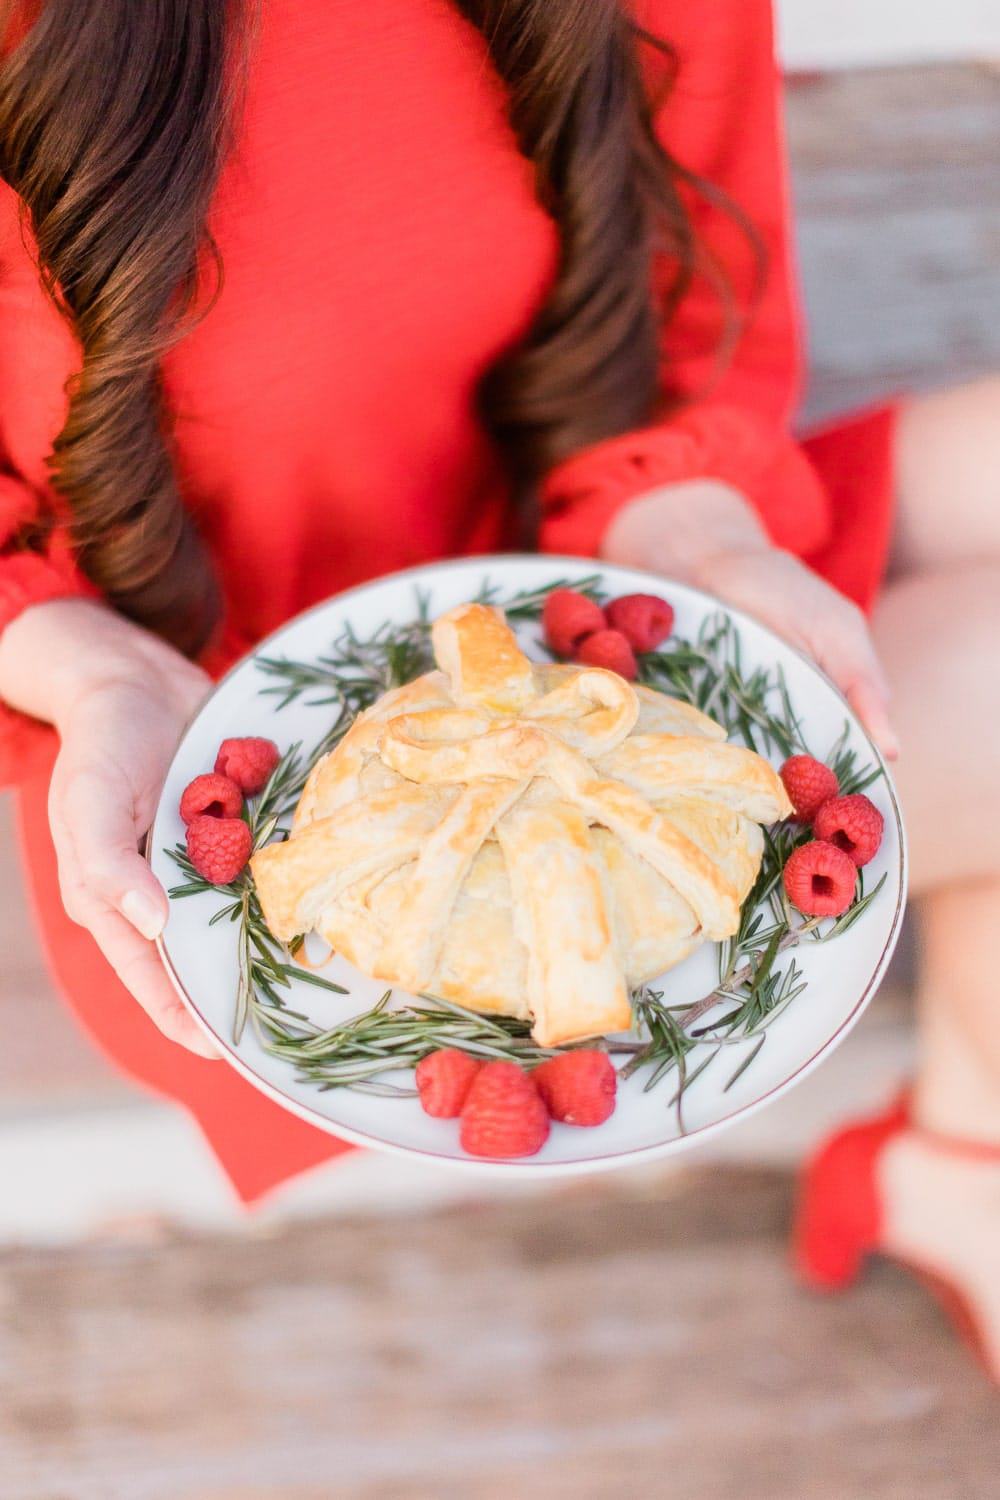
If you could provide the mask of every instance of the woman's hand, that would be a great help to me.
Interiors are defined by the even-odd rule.
[[[893,760],[900,750],[888,714],[889,689],[861,610],[790,554],[772,546],[745,499],[722,482],[706,480],[667,486],[640,496],[617,515],[608,532],[601,552],[609,561],[660,571],[702,588],[754,616],[792,644],[810,655],[839,687],[884,755]]]
[[[10,704],[54,724],[62,740],[50,788],[49,819],[57,856],[62,899],[69,917],[90,931],[116,973],[164,1034],[202,1056],[218,1056],[173,989],[152,942],[166,924],[167,897],[137,847],[151,822],[165,775],[181,733],[211,685],[207,675],[161,641],[99,605],[75,599],[38,604],[13,621],[0,640],[0,696]]]

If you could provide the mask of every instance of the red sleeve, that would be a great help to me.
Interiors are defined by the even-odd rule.
[[[670,0],[636,0],[637,20],[674,47],[679,73],[656,124],[673,158],[724,193],[752,224],[766,256],[765,278],[731,360],[718,372],[718,351],[725,315],[710,275],[699,273],[664,338],[664,384],[691,399],[676,415],[643,429],[581,451],[551,472],[542,488],[542,545],[547,551],[594,554],[613,515],[627,501],[655,486],[697,478],[717,478],[742,491],[756,508],[776,544],[800,554],[815,552],[829,540],[829,505],[817,475],[790,434],[789,423],[798,398],[801,367],[799,319],[780,96],[781,78],[775,57],[771,0],[713,0],[697,5]],[[744,306],[753,289],[757,263],[745,232],[722,205],[698,193],[685,198],[700,244],[723,269],[738,303]]]
[[[18,200],[8,185],[0,185],[0,633],[28,606],[59,597],[96,596],[96,591],[76,568],[65,529],[51,523],[57,518],[55,497],[49,484],[45,457],[65,415],[65,380],[77,363],[76,340],[43,291],[30,238],[22,222]],[[0,704],[0,785],[20,780],[33,772],[42,757],[51,755],[52,733],[48,728]]]
[[[17,372],[9,371],[7,358],[0,351],[0,633],[28,606],[55,598],[96,595],[96,591],[77,569],[64,530],[53,529],[42,543],[34,539],[41,513],[50,506],[50,497],[17,471],[8,451],[5,417],[6,396],[16,402],[19,387],[10,383]],[[30,775],[51,751],[52,730],[0,703],[0,785],[10,784]],[[0,314],[9,310],[0,285]],[[6,319],[0,315],[0,343]],[[0,277],[5,268],[0,260]]]
[[[94,596],[96,591],[76,568],[64,537],[55,532],[42,552],[18,548],[18,532],[37,517],[37,501],[28,484],[0,468],[0,632],[28,606],[58,597]],[[51,755],[52,729],[0,703],[0,785],[9,785],[30,776]]]

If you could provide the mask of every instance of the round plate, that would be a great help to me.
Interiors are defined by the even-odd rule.
[[[482,1162],[462,1153],[455,1122],[426,1117],[415,1098],[388,1098],[342,1089],[325,1092],[296,1078],[294,1066],[266,1055],[248,1026],[237,1046],[232,1041],[234,995],[237,982],[236,930],[229,922],[208,925],[221,900],[213,892],[174,902],[159,950],[179,994],[234,1067],[267,1096],[325,1131],[359,1143],[466,1168],[529,1176],[579,1173],[666,1155],[726,1128],[800,1081],[847,1035],[872,997],[884,973],[899,934],[905,899],[905,844],[892,777],[885,771],[869,792],[886,817],[881,850],[865,872],[868,891],[884,875],[885,883],[859,920],[827,944],[800,944],[795,953],[809,986],[773,1022],[760,1052],[734,1082],[729,1083],[743,1052],[726,1047],[685,1091],[682,1122],[671,1102],[675,1090],[670,1078],[645,1093],[641,1073],[621,1085],[616,1112],[602,1127],[587,1129],[556,1125],[539,1155],[519,1162]],[[486,579],[505,595],[599,572],[607,593],[658,592],[668,596],[676,611],[676,633],[691,640],[720,603],[691,588],[637,571],[571,558],[510,555],[469,559],[412,569],[348,591],[290,621],[229,672],[207,700],[179,746],[165,783],[149,841],[151,866],[164,886],[177,885],[180,873],[166,851],[184,838],[178,807],[182,790],[194,776],[212,768],[220,740],[237,734],[273,738],[283,750],[296,741],[315,746],[329,725],[332,710],[300,699],[281,709],[277,697],[261,695],[267,681],[255,664],[257,655],[314,662],[348,626],[364,638],[384,623],[412,621],[422,596],[432,616],[478,595]],[[825,756],[847,725],[848,744],[865,763],[881,758],[840,694],[813,664],[748,616],[728,610],[739,634],[743,674],[756,667],[781,668],[806,741],[815,753]],[[350,989],[345,997],[297,984],[294,1005],[322,1024],[344,1020],[374,1003],[386,988],[334,957],[321,972]],[[665,988],[669,1004],[693,1001],[710,992],[717,978],[717,949],[709,943],[651,988]],[[533,625],[520,633],[525,650],[538,657],[538,631]],[[688,1061],[692,1071],[701,1057],[696,1051]]]

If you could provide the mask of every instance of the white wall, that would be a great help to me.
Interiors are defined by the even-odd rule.
[[[782,52],[787,69],[806,70],[973,57],[982,57],[1000,61],[1000,0],[777,0]]]

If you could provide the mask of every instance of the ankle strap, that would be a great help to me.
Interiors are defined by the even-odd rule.
[[[907,1130],[928,1147],[960,1159],[989,1163],[1000,1163],[1000,1143],[976,1138],[955,1136],[935,1130],[922,1124],[913,1116],[913,1089],[906,1086],[898,1096],[892,1108],[892,1112],[899,1128]]]
[[[1000,1143],[961,1137],[956,1137],[929,1129],[911,1121],[910,1129],[915,1137],[924,1144],[945,1154],[969,1161],[1000,1164]]]

